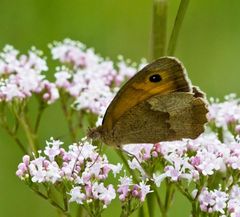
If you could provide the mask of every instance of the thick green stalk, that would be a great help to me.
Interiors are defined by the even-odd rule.
[[[145,201],[139,211],[139,215],[137,216],[142,217],[151,217],[150,212],[150,211],[146,202]]]
[[[150,45],[151,51],[150,50],[151,54],[150,56],[151,60],[156,59],[166,54],[167,28],[167,0],[153,0],[153,13],[152,24],[151,43],[151,47]]]
[[[167,215],[164,205],[162,201],[158,192],[158,190],[154,182],[151,186],[153,190],[156,197],[157,203],[159,207],[162,217],[166,217]]]
[[[165,203],[165,209],[167,212],[171,204],[174,191],[173,186],[173,184],[167,180],[166,181],[166,188]]]
[[[148,195],[147,196],[147,202],[149,213],[150,216],[154,216],[155,210],[155,201],[156,197],[155,199],[156,196],[152,193]]]
[[[181,0],[181,1],[177,14],[173,28],[170,38],[169,42],[168,47],[167,55],[173,56],[175,52],[176,47],[179,34],[183,20],[187,10],[187,8],[189,4],[190,0]]]

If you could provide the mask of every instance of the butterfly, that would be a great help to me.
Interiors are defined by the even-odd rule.
[[[99,139],[106,144],[111,146],[120,147],[125,144],[138,143],[155,143],[165,141],[179,140],[183,138],[196,139],[204,130],[204,125],[207,121],[206,114],[208,113],[207,104],[203,93],[196,87],[192,86],[185,69],[181,62],[177,59],[173,57],[164,57],[156,60],[146,66],[125,83],[116,95],[108,107],[104,116],[101,126],[90,130],[88,136],[93,139]]]

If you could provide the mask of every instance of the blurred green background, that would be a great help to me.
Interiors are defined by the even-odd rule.
[[[149,40],[151,24],[152,0],[37,0],[0,0],[0,48],[9,43],[24,52],[33,45],[50,55],[46,45],[54,40],[61,40],[67,37],[75,40],[79,40],[94,48],[103,56],[107,56],[114,59],[120,54],[135,61],[143,57],[149,57]],[[240,63],[239,59],[240,47],[240,1],[236,0],[191,0],[181,31],[176,52],[176,56],[182,60],[186,67],[193,83],[200,86],[209,96],[220,97],[232,92],[239,93]],[[0,128],[0,145],[2,149],[0,153],[0,216],[37,217],[56,217],[56,211],[45,201],[39,198],[24,185],[15,175],[16,168],[21,159],[22,154],[9,137]],[[41,127],[40,137],[43,141],[51,136],[64,135],[68,132],[60,110],[58,110],[58,105],[53,105],[44,115]],[[170,211],[170,216],[188,216],[190,207],[185,199],[180,199]],[[180,0],[169,0],[169,11],[168,28],[170,32]],[[115,202],[104,212],[104,216],[113,216],[119,208],[119,204]],[[112,153],[111,158],[116,163],[117,159]]]

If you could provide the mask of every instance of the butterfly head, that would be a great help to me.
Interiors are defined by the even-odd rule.
[[[87,138],[93,139],[94,140],[98,140],[102,138],[102,128],[100,125],[99,127],[93,128],[89,128],[87,134]]]

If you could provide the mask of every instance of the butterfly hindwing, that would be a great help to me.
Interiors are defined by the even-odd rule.
[[[156,96],[148,100],[151,105],[151,109],[158,111],[163,111],[168,112],[169,116],[168,122],[170,125],[170,129],[175,132],[174,136],[168,139],[168,141],[173,140],[178,140],[182,138],[189,138],[194,139],[200,135],[204,130],[204,125],[207,121],[206,115],[208,111],[206,104],[205,99],[200,97],[196,97],[191,93],[185,93],[178,92],[163,96]]]
[[[190,93],[181,92],[171,93],[172,94],[154,96],[147,100],[140,103],[123,114],[121,118],[115,125],[111,133],[105,138],[106,142],[112,145],[118,145],[133,143],[156,143],[162,141],[170,141],[185,138],[190,138],[194,139],[202,133],[204,129],[204,124],[207,121],[206,116],[207,111],[205,102],[203,98],[197,97]]]

